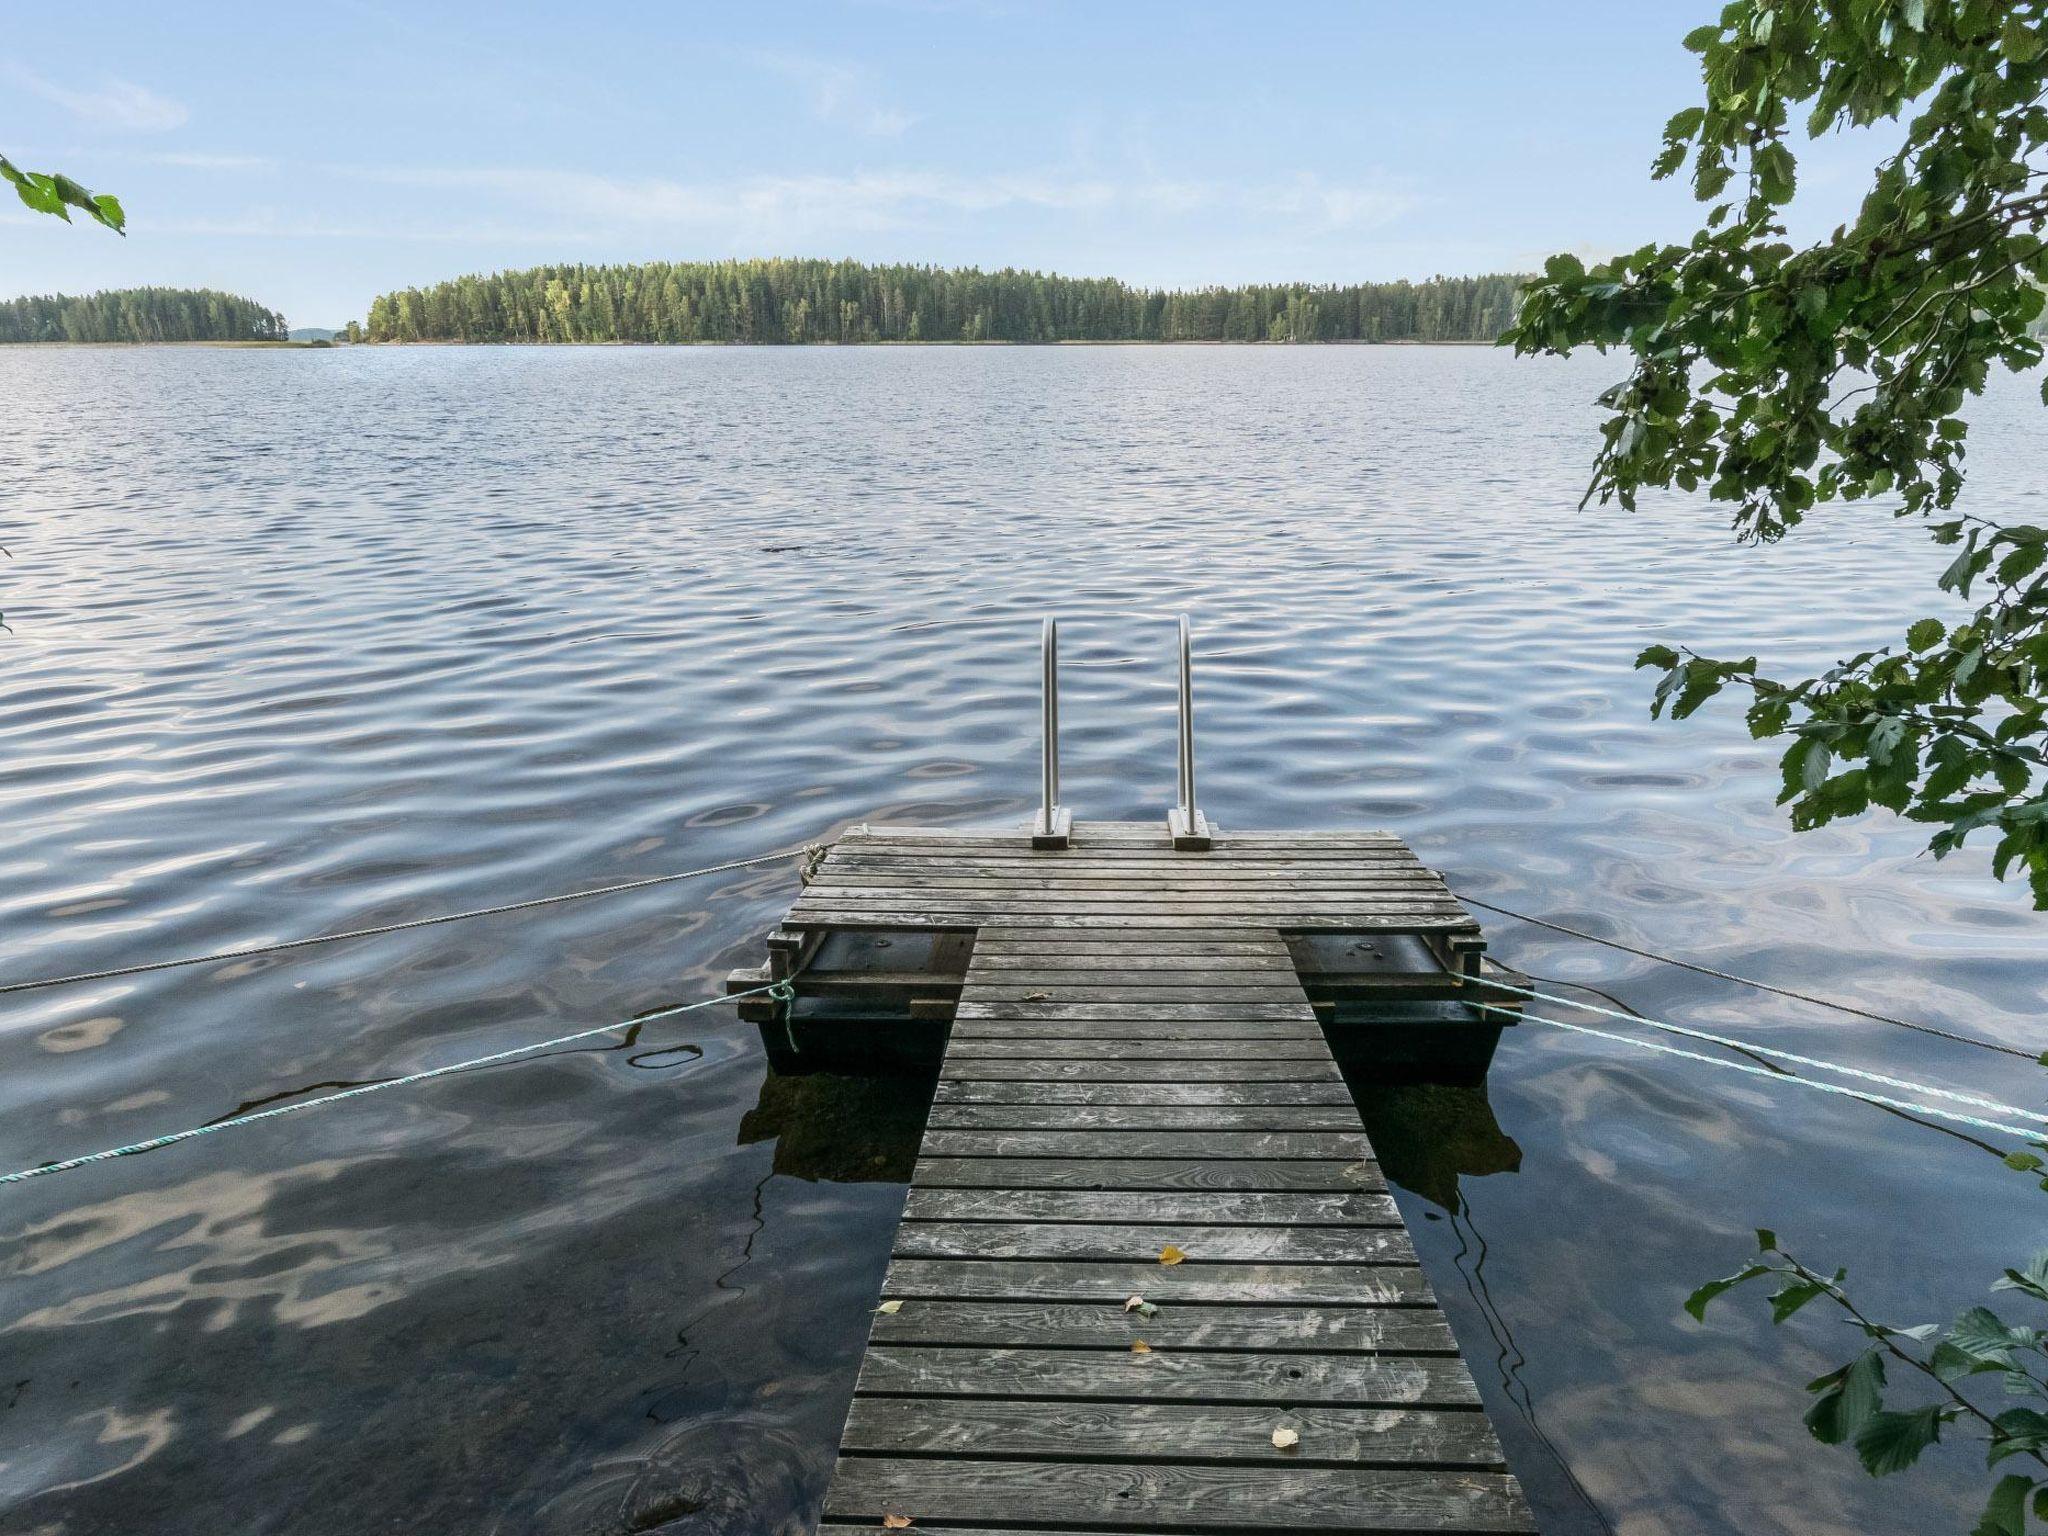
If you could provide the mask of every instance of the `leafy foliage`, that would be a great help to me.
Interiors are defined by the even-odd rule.
[[[0,303],[0,342],[52,342],[278,341],[288,338],[286,317],[247,298],[216,291],[150,287],[102,292],[80,297],[60,295],[19,298]]]
[[[370,307],[365,336],[372,341],[743,343],[966,341],[1263,341],[1494,340],[1509,322],[1519,278],[1504,275],[1334,287],[1291,285],[1175,292],[1135,289],[1113,279],[1079,279],[1041,273],[803,260],[753,260],[616,266],[551,266],[479,276],[379,296]]]
[[[1682,718],[1731,684],[1750,690],[1749,726],[1758,738],[1790,734],[1783,799],[1801,828],[1880,806],[1937,826],[1929,847],[1944,856],[1980,827],[1996,830],[1996,873],[2025,872],[2038,907],[2048,906],[2048,526],[1998,524],[1957,511],[1969,425],[1961,412],[1995,367],[2023,371],[2043,360],[2033,329],[2044,313],[2048,47],[2044,0],[1737,0],[1684,40],[1700,58],[1706,100],[1671,117],[1653,174],[1688,173],[1708,215],[1688,244],[1646,246],[1588,269],[1570,255],[1551,258],[1504,339],[1522,353],[1562,353],[1584,344],[1631,353],[1634,370],[1600,398],[1609,411],[1587,496],[1632,508],[1641,487],[1675,487],[1731,504],[1743,539],[1776,540],[1822,503],[1877,498],[1901,515],[1925,516],[1935,542],[1956,548],[1940,589],[1977,607],[1959,624],[1923,618],[1896,645],[1856,655],[1819,677],[1783,682],[1759,674],[1755,657],[1729,661],[1653,646],[1637,662],[1664,672],[1656,706]],[[1796,108],[1809,135],[1903,117],[1904,144],[1880,164],[1855,221],[1805,250],[1787,244],[1780,212],[1794,196],[1798,168],[1789,136]]]
[[[1969,1307],[1944,1329],[1932,1323],[1900,1328],[1876,1322],[1857,1307],[1843,1287],[1845,1270],[1824,1276],[1787,1253],[1769,1229],[1757,1233],[1760,1258],[1727,1277],[1704,1284],[1686,1301],[1686,1310],[1702,1321],[1711,1302],[1728,1291],[1769,1276],[1779,1286],[1770,1296],[1773,1323],[1783,1324],[1813,1301],[1827,1298],[1868,1341],[1853,1359],[1807,1384],[1813,1400],[1804,1421],[1815,1439],[1827,1445],[1849,1445],[1871,1476],[1887,1476],[1911,1467],[1954,1424],[1973,1429],[1986,1446],[1986,1466],[1995,1469],[2016,1459],[2029,1465],[2001,1477],[1972,1536],[2026,1536],[2026,1510],[2048,1523],[2048,1331],[2008,1323],[1988,1307]],[[2017,1291],[2032,1303],[2048,1303],[2048,1251],[2018,1270],[2009,1270],[1993,1289]],[[1902,1406],[1887,1403],[1889,1363],[1935,1391],[1933,1399]],[[1997,1380],[2006,1406],[1994,1413],[1962,1389],[1976,1377]]]
[[[0,179],[12,185],[21,201],[34,211],[50,214],[70,222],[70,209],[77,208],[116,233],[125,235],[125,213],[117,198],[110,194],[94,194],[62,173],[40,173],[21,170],[5,157],[0,155]]]

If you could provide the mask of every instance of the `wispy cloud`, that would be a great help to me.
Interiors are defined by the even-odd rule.
[[[142,156],[146,163],[175,168],[224,171],[243,170],[273,170],[280,164],[274,157],[256,155],[166,152]]]
[[[886,100],[876,79],[869,71],[832,60],[787,53],[758,52],[751,55],[754,62],[800,85],[808,95],[813,116],[873,137],[898,138],[918,119]]]
[[[919,169],[755,177],[713,182],[587,175],[553,169],[356,167],[340,169],[345,176],[384,185],[491,194],[569,219],[588,229],[689,231],[735,241],[791,239],[919,228],[946,216],[1034,210],[1173,219],[1202,213],[1254,218],[1303,235],[1355,231],[1397,222],[1418,200],[1398,187],[1374,183],[1336,184],[1305,174],[1276,184],[1146,176],[1126,178],[1053,169],[971,175]]]
[[[59,105],[74,116],[94,126],[136,132],[164,132],[183,126],[189,119],[189,111],[182,104],[133,82],[110,77],[97,89],[81,90],[64,87],[26,70],[14,69],[10,73],[27,90]]]

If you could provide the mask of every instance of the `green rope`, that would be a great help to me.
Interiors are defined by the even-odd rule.
[[[13,1184],[101,1162],[154,1150],[213,1133],[243,1127],[262,1121],[517,1058],[736,999],[765,994],[785,1003],[794,996],[794,989],[784,980],[734,993],[661,1009],[632,1018],[442,1066],[112,1148],[1,1175],[0,1184]]]

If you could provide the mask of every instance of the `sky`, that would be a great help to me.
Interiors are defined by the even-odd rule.
[[[1029,0],[822,0],[809,4],[237,4],[76,4],[12,8],[0,57],[0,154],[123,198],[129,236],[0,207],[0,296],[153,284],[214,287],[248,295],[309,327],[362,318],[376,293],[463,274],[548,263],[791,255],[1042,269],[1171,287],[1262,281],[1337,282],[1535,268],[1550,251],[1603,255],[1697,227],[1689,188],[1647,175],[1665,118],[1700,95],[1694,61],[1678,39],[1719,10],[1713,0],[1276,4],[1033,3]],[[1799,221],[1816,233],[1849,214],[1874,161],[1868,145],[1831,141],[1803,159]]]

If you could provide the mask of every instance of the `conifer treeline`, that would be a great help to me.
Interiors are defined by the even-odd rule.
[[[96,293],[86,296],[26,296],[0,304],[0,342],[143,342],[285,340],[288,333],[285,317],[249,299],[217,291],[149,287]]]
[[[1009,269],[995,271],[813,260],[749,260],[607,266],[562,265],[477,276],[381,295],[370,306],[366,336],[370,341],[754,343],[968,341],[1493,341],[1511,320],[1519,278],[1508,274],[1340,286],[1270,285],[1177,291],[1137,289],[1113,279],[1085,279]]]

